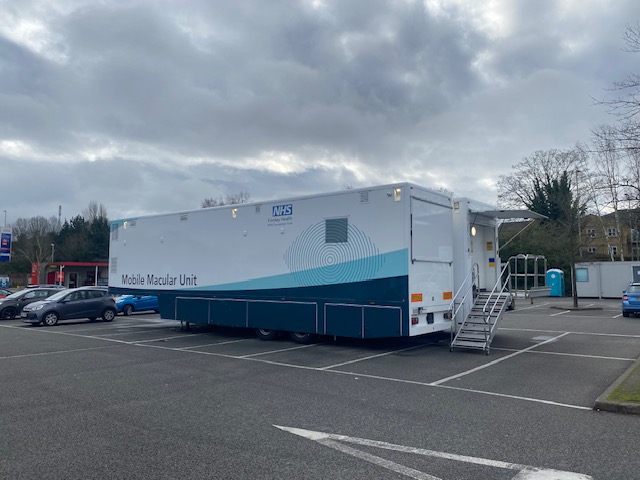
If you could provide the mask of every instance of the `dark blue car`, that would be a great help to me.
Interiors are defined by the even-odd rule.
[[[629,317],[631,314],[640,313],[640,283],[631,283],[626,290],[623,295],[622,300],[622,313],[624,317]]]
[[[117,310],[125,315],[130,315],[134,312],[149,311],[153,311],[158,312],[159,310],[158,300],[157,296],[146,296],[122,295],[115,298]]]

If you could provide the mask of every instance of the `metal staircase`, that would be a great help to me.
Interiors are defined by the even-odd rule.
[[[500,276],[498,281],[491,292],[479,292],[473,300],[473,304],[461,323],[455,319],[461,308],[453,309],[452,338],[450,345],[450,352],[455,348],[481,349],[488,355],[490,351],[490,346],[504,312],[512,305],[512,296],[508,289],[508,264]],[[506,282],[503,275],[506,271],[507,275]]]
[[[512,300],[510,293],[491,293],[481,292],[476,298],[473,307],[459,328],[450,345],[450,352],[455,348],[481,349],[488,355],[490,352],[490,346],[496,331],[504,312],[509,306]]]

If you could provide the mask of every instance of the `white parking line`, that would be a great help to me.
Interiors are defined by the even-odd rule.
[[[94,335],[100,337],[112,337],[117,336],[130,335],[144,333],[155,331],[167,331],[166,327],[149,326],[149,327],[143,329],[139,328],[128,328],[128,331],[123,331],[115,333],[109,333]]]
[[[542,351],[534,350],[527,353],[536,354],[555,355],[572,357],[576,357],[596,359],[612,360],[625,361],[629,361],[633,362],[638,360],[634,358],[612,357],[593,355],[577,354],[558,352]],[[508,351],[515,352],[520,350],[504,348],[492,347],[492,350],[503,351]]]
[[[433,385],[439,385],[454,379],[459,378],[494,365],[503,361],[531,350],[545,344],[550,343],[568,334],[570,332],[566,332],[562,334],[531,346],[513,353],[504,357],[495,360],[486,364],[452,376],[430,383]]]
[[[299,345],[299,346],[274,350],[270,351],[251,354],[241,356],[237,356],[236,358],[243,359],[259,356],[272,354],[301,349],[314,347],[322,344],[320,342],[315,344]]]
[[[558,313],[551,314],[548,316],[553,317],[565,314],[571,312],[571,310],[565,310],[567,311],[562,311]]]
[[[372,449],[376,448],[409,454],[413,454],[441,459],[461,462],[474,465],[517,471],[519,473],[511,480],[554,480],[591,480],[592,476],[574,472],[555,470],[508,462],[426,449],[406,446],[368,439],[275,425],[274,427],[316,442],[320,444],[354,456],[408,477],[418,480],[441,480],[431,475],[363,451],[342,444],[341,442],[364,446]]]
[[[609,333],[589,332],[567,331],[563,331],[540,329],[529,329],[519,328],[499,327],[498,330],[513,331],[531,332],[538,333],[567,333],[581,335],[606,336],[614,337],[631,338],[640,338],[640,334],[619,334]]]
[[[516,311],[514,312],[516,313],[523,310],[533,309],[540,308],[546,306],[550,304],[550,302],[546,302],[548,303],[545,303],[537,305],[533,305],[529,307],[518,307]]]
[[[327,366],[318,369],[320,370],[328,370],[347,365],[363,361],[390,355],[395,353],[408,351],[426,346],[426,345],[419,345],[410,347],[403,349],[390,351],[379,354],[374,355],[356,359],[338,364]]]
[[[348,375],[354,377],[365,378],[428,387],[453,389],[473,393],[520,400],[549,405],[582,410],[591,410],[591,408],[578,405],[565,404],[551,401],[484,391],[450,386],[441,384],[449,379],[442,379],[436,382],[424,382],[350,372],[330,369],[326,367],[321,368],[290,364],[252,357],[244,357],[212,352],[193,350],[188,350],[184,347],[178,348],[131,341],[125,341],[108,338],[75,334],[47,329],[28,329],[28,331],[39,333],[46,333],[71,336],[139,347],[160,349],[190,354],[196,354],[221,357],[231,359],[258,362],[276,366],[343,375]],[[527,349],[518,351],[513,354],[476,369],[470,370],[454,377],[466,375],[503,360],[525,352],[561,337],[569,332],[532,346]],[[6,325],[0,325],[0,327],[24,330],[23,326],[18,327]],[[367,358],[374,358],[395,353],[393,352],[387,352],[383,354],[372,356]],[[410,349],[422,347],[424,345],[419,345],[394,352],[406,351]],[[361,362],[366,359],[356,359]],[[244,340],[235,340],[231,343]]]
[[[35,327],[30,328],[23,326],[0,325],[0,328],[7,328],[20,330],[43,334],[47,333],[57,335],[63,335],[89,339],[106,341],[111,342],[123,344],[131,344],[134,342],[129,342],[97,336],[81,335],[58,330],[53,330],[48,328],[44,329],[39,328]]]
[[[150,348],[154,348],[219,357],[238,360],[244,360],[258,362],[281,367],[337,374],[350,376],[358,378],[364,378],[425,387],[443,388],[479,394],[512,399],[548,405],[574,409],[591,411],[592,408],[579,405],[567,404],[548,400],[525,397],[499,393],[431,383],[404,379],[337,370],[327,370],[326,367],[322,368],[291,364],[269,360],[256,358],[245,358],[221,353],[179,349],[170,347],[156,345],[142,344],[137,346]]]
[[[176,350],[185,350],[192,349],[201,348],[220,345],[224,345],[243,342],[244,342],[250,339],[245,338],[243,339],[239,339],[227,341],[212,343],[192,346],[188,346],[176,348]]]
[[[29,354],[25,354],[4,356],[0,356],[0,360],[6,359],[10,359],[42,356],[69,353],[81,352],[94,350],[114,348],[122,345],[107,345],[109,346],[95,347],[85,348],[66,350],[62,350],[47,352],[42,352]]]
[[[158,342],[165,341],[177,338],[185,338],[185,336],[183,335],[176,335],[178,336],[173,336],[160,338],[141,340],[132,341],[132,343],[139,343],[154,342]],[[206,333],[203,333],[199,334],[192,334],[191,337],[196,336],[207,335]]]

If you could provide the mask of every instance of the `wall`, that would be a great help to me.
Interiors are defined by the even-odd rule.
[[[633,274],[634,270],[640,270],[640,261],[627,261],[623,262],[585,262],[576,264],[576,281],[578,297],[599,298],[620,298],[622,293],[633,280],[634,276]],[[571,281],[570,278],[565,278],[565,283]]]

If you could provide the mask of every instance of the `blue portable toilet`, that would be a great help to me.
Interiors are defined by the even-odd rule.
[[[564,272],[559,269],[549,269],[546,273],[546,286],[551,287],[549,296],[555,296],[559,297],[564,296]]]

